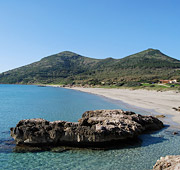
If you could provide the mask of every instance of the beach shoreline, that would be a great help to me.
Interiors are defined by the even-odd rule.
[[[171,126],[179,127],[180,129],[180,112],[174,110],[173,107],[179,107],[180,105],[180,93],[175,91],[160,91],[150,90],[138,89],[136,90],[128,89],[100,88],[93,88],[73,87],[63,87],[63,88],[80,91],[83,92],[101,96],[110,99],[110,100],[119,101],[129,106],[129,108],[133,108],[140,109],[146,111],[147,111],[153,115],[165,115],[165,118],[160,119],[165,123],[170,125]],[[53,85],[49,85],[47,86],[54,87],[61,87],[63,86]]]
[[[166,91],[160,92],[147,90],[137,89],[139,90],[121,89],[115,89],[95,88],[88,88],[76,87],[68,88],[68,89],[77,90],[79,91],[97,95],[110,99],[122,102],[131,106],[142,109],[147,110],[153,114],[154,115],[161,115],[161,114],[166,116],[166,118],[164,118],[165,122],[169,123],[169,124],[177,127],[178,125],[180,128],[180,112],[174,110],[173,107],[179,107],[180,105],[180,94],[175,91]]]

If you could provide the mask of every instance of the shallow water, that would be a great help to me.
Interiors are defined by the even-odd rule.
[[[87,110],[104,109],[120,109],[129,110],[128,106],[121,103],[112,102],[109,100],[98,96],[77,91],[60,88],[44,87],[17,85],[0,85],[0,169],[41,169],[116,169],[141,170],[152,169],[153,165],[159,157],[169,154],[180,154],[179,148],[180,148],[180,135],[172,135],[172,132],[178,129],[167,128],[167,127],[160,131],[152,134],[141,135],[140,138],[143,142],[121,149],[117,149],[105,151],[89,150],[85,149],[77,150],[71,150],[59,153],[46,151],[47,152],[25,153],[17,153],[13,152],[14,145],[11,144],[11,140],[9,128],[15,126],[19,120],[30,118],[43,118],[51,121],[56,120],[77,121],[81,116],[83,112]],[[148,113],[141,110],[139,112],[146,114]],[[134,110],[138,113],[138,108]]]

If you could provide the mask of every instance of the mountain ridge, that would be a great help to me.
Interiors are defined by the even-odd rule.
[[[4,72],[0,74],[0,83],[15,84],[37,84],[41,83],[46,84],[50,83],[61,84],[73,83],[80,84],[89,84],[93,82],[95,84],[99,84],[104,81],[107,82],[115,82],[140,81],[151,81],[155,79],[163,79],[180,78],[180,71],[179,73],[180,65],[180,61],[164,54],[159,50],[151,48],[128,56],[120,59],[115,59],[110,57],[103,59],[97,59],[83,56],[73,52],[69,51],[65,51],[52,55],[43,58],[39,61],[17,68]]]

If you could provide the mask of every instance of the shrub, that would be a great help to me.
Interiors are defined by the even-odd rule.
[[[123,86],[124,84],[124,82],[119,83],[121,82],[117,83],[116,86]]]
[[[126,82],[124,85],[124,86],[129,87],[134,87],[141,86],[141,83],[139,82],[133,81],[129,81],[131,82]]]

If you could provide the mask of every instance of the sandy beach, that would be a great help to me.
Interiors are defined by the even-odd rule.
[[[88,88],[74,87],[70,89],[72,89],[94,94],[99,95],[106,97],[110,99],[123,101],[125,103],[145,109],[151,109],[158,113],[159,114],[168,115],[172,116],[172,120],[177,123],[180,124],[180,112],[174,110],[173,107],[177,107],[176,108],[180,106],[180,94],[175,91],[166,91],[160,92],[147,90],[143,90],[139,89],[140,90],[120,89],[114,89],[94,88]]]

